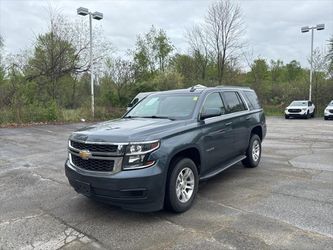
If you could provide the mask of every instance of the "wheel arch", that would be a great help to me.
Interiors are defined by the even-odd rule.
[[[196,165],[197,167],[198,173],[200,176],[200,172],[202,163],[202,159],[200,151],[196,146],[192,145],[188,145],[187,147],[182,147],[184,148],[179,149],[172,153],[170,159],[169,157],[168,166],[168,177],[169,175],[169,174],[172,169],[172,165],[174,162],[176,160],[180,158],[188,158],[192,160]]]

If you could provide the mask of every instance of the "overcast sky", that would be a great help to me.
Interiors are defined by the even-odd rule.
[[[154,1],[140,0],[106,1],[99,0],[81,1],[67,0],[59,1],[27,0],[0,0],[0,32],[5,41],[5,48],[8,53],[17,53],[21,50],[31,48],[37,34],[47,31],[49,17],[48,10],[50,6],[61,10],[62,14],[71,19],[84,18],[76,15],[76,8],[81,6],[86,7],[91,11],[99,11],[104,13],[104,19],[98,22],[94,20],[94,25],[101,25],[105,33],[106,38],[110,41],[119,53],[124,53],[129,49],[133,49],[137,35],[148,31],[152,25],[164,29],[179,52],[187,52],[188,45],[184,36],[185,31],[195,23],[200,23],[206,15],[207,9],[213,1],[209,0],[174,0]],[[255,57],[259,57],[267,59],[282,59],[285,63],[295,59],[301,62],[302,66],[308,66],[307,59],[310,53],[310,33],[300,33],[300,27],[308,25],[314,25],[325,22],[325,30],[315,32],[314,46],[324,50],[327,46],[328,39],[333,36],[333,0],[298,0],[294,1],[282,0],[244,0],[238,2],[242,10],[244,23],[246,24],[246,32],[244,37],[248,44],[246,50]]]

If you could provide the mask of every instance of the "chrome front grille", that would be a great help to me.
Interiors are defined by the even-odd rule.
[[[92,152],[109,152],[116,153],[118,148],[118,145],[111,145],[93,144],[88,144],[80,142],[74,141],[70,141],[71,146],[74,148],[81,150],[88,150]]]
[[[81,141],[69,140],[68,147],[70,164],[74,167],[82,171],[93,173],[115,173],[121,171],[123,158],[123,150],[124,146],[121,144],[103,144],[99,142],[85,142]]]

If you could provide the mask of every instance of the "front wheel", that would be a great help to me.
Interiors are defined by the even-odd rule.
[[[198,188],[198,184],[199,180],[197,168],[196,164],[192,160],[188,158],[181,158],[176,160],[172,166],[172,171],[169,177],[167,185],[166,202],[167,207],[171,210],[178,213],[183,212],[189,209],[192,205],[196,195]]]
[[[289,119],[289,115],[285,115],[285,119]]]
[[[247,148],[246,156],[246,160],[245,158],[242,162],[245,167],[252,168],[257,167],[260,161],[261,157],[261,141],[259,136],[255,134],[253,134],[250,140],[248,150]]]
[[[323,118],[326,120],[328,120],[328,117],[326,116]]]
[[[305,118],[308,119],[311,117],[310,112],[309,114],[309,110],[308,110],[306,115]]]

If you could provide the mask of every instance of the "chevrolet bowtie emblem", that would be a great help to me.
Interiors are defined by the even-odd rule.
[[[80,150],[79,153],[79,155],[82,159],[87,160],[91,157],[91,154],[89,150]]]

